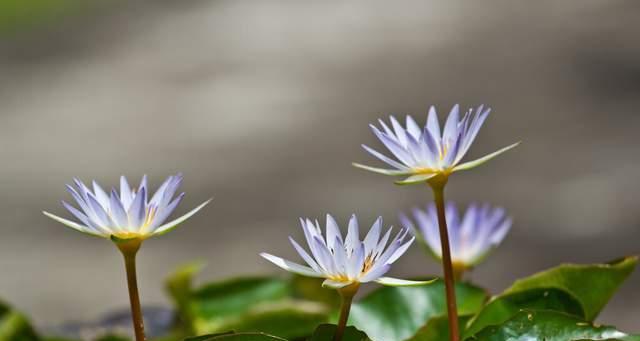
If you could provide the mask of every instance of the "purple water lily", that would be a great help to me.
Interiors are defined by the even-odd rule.
[[[450,112],[442,132],[438,120],[435,107],[430,108],[425,126],[421,128],[411,116],[406,115],[406,126],[401,125],[393,116],[390,117],[391,129],[384,121],[379,120],[382,130],[372,124],[370,126],[373,132],[395,158],[395,160],[363,144],[364,149],[378,159],[392,167],[392,169],[377,168],[355,163],[354,166],[370,171],[387,175],[398,176],[410,176],[404,180],[396,182],[400,184],[408,184],[424,182],[439,174],[448,175],[457,171],[470,169],[482,164],[516,146],[516,143],[476,160],[464,163],[460,163],[471,146],[481,127],[491,110],[481,105],[474,110],[470,108],[460,120],[460,112],[459,105],[455,105]]]
[[[420,285],[427,282],[412,281],[383,277],[390,269],[392,264],[403,255],[413,242],[415,237],[408,238],[408,229],[401,229],[389,243],[392,231],[390,227],[385,234],[381,236],[383,220],[379,217],[374,223],[363,241],[360,240],[359,233],[358,220],[354,214],[349,220],[347,237],[343,239],[336,221],[331,215],[326,215],[326,237],[323,237],[318,221],[313,222],[309,219],[300,219],[309,249],[310,254],[292,238],[289,238],[295,249],[308,265],[301,265],[267,253],[260,255],[278,266],[288,271],[305,276],[321,278],[325,278],[323,285],[337,289],[353,284],[364,283],[373,281],[386,285]]]
[[[183,179],[181,174],[169,176],[150,199],[146,174],[137,189],[132,189],[124,175],[120,179],[120,190],[113,189],[107,193],[97,182],[93,181],[91,189],[78,179],[74,179],[75,187],[67,185],[68,190],[80,209],[62,200],[63,206],[82,223],[79,223],[46,212],[42,212],[47,216],[65,225],[81,232],[100,237],[126,239],[134,238],[145,239],[149,237],[166,233],[193,215],[210,201],[205,202],[186,214],[165,224],[165,222],[176,208],[184,196],[184,192],[176,196],[175,195]]]
[[[456,206],[453,202],[448,202],[445,211],[448,228],[452,261],[454,265],[466,269],[473,267],[483,260],[493,248],[500,244],[512,226],[512,219],[506,215],[505,209],[498,207],[492,207],[487,204],[480,205],[472,204],[467,208],[464,217],[460,215]],[[412,228],[424,242],[432,254],[438,259],[442,260],[442,253],[436,207],[434,203],[427,205],[425,210],[417,208],[413,209],[413,221],[404,214],[399,215],[404,226]]]

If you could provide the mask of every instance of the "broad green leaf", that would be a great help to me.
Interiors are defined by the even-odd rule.
[[[637,257],[629,257],[609,263],[586,265],[565,264],[517,281],[506,291],[492,299],[469,324],[465,333],[467,337],[490,325],[501,324],[522,309],[539,309],[554,310],[578,316],[586,320],[592,321],[606,304],[618,288],[634,269],[637,263]]]
[[[596,326],[577,317],[559,312],[547,311],[525,310],[517,314],[511,319],[500,325],[487,327],[469,340],[479,341],[523,341],[534,340],[557,341],[568,341],[590,339],[596,340],[611,339],[621,339],[628,336],[612,327],[604,326]]]
[[[508,295],[500,296],[492,300],[475,316],[470,324],[463,334],[466,336],[472,335],[486,327],[492,325],[497,325],[506,321],[523,309],[551,310],[563,312],[581,317],[585,317],[582,307],[579,302],[570,295],[563,291],[556,289],[533,289]]]
[[[232,333],[224,333],[220,334],[208,335],[185,339],[185,341],[288,341],[284,339],[263,333],[254,332],[250,333]]]
[[[239,332],[252,332],[259,331],[285,338],[302,337],[310,335],[318,324],[327,322],[330,308],[326,304],[296,298],[296,287],[289,280],[265,277],[246,277],[211,283],[196,289],[191,288],[194,276],[198,270],[198,266],[191,265],[183,268],[170,277],[167,283],[170,292],[178,306],[181,318],[189,331],[187,335],[210,334],[233,330]]]
[[[316,329],[311,337],[307,341],[333,341],[336,332],[337,326],[332,324],[322,324]],[[352,326],[348,326],[345,330],[342,341],[371,341],[366,334]]]
[[[260,305],[235,319],[227,319],[223,323],[217,322],[215,329],[197,320],[196,325],[196,330],[233,330],[239,332],[245,332],[258,331],[284,338],[293,339],[309,336],[318,325],[327,322],[329,312],[325,305],[306,301],[292,301],[290,302],[280,302],[267,305]]]
[[[179,315],[184,321],[188,328],[190,328],[192,319],[190,306],[194,277],[200,272],[204,265],[203,263],[197,262],[179,267],[176,271],[167,278],[165,285],[170,296],[173,300],[179,313]]]
[[[349,323],[362,330],[374,341],[395,341],[404,340],[414,335],[429,319],[446,314],[445,290],[443,281],[438,281],[429,285],[418,287],[384,287],[376,290],[352,306]],[[459,314],[463,315],[476,313],[483,305],[487,298],[487,293],[481,288],[465,283],[456,283],[456,291]]]
[[[415,335],[406,341],[444,341],[449,340],[449,328],[448,317],[445,315],[432,318],[421,328],[418,331]],[[471,317],[473,315],[465,315],[463,316],[459,316],[459,327],[461,335],[464,326]]]
[[[324,303],[330,308],[339,309],[341,300],[337,291],[335,290],[322,287],[323,280],[325,279],[308,277],[298,275],[294,275],[291,280],[294,297],[307,300]]]
[[[8,306],[0,302],[0,340],[21,341],[37,341],[39,338],[35,331],[26,318],[20,313],[12,309]]]
[[[563,290],[575,298],[581,305],[585,314],[584,318],[591,321],[596,317],[620,286],[636,267],[638,260],[637,256],[623,258],[609,263],[587,265],[565,264],[517,281],[502,294],[507,295],[532,289],[551,288]]]

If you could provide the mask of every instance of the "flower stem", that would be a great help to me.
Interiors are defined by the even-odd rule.
[[[459,333],[457,309],[455,291],[455,282],[450,249],[447,225],[445,212],[444,189],[447,180],[445,177],[444,180],[430,182],[434,195],[437,211],[442,253],[442,260],[446,292],[447,306],[449,325],[450,341],[460,341]]]
[[[353,299],[359,288],[360,283],[354,283],[350,285],[337,290],[340,295],[342,300],[341,304],[339,321],[337,326],[336,333],[334,337],[333,341],[341,341],[343,337],[346,327],[351,306]]]
[[[145,341],[146,339],[144,331],[144,326],[137,283],[136,264],[136,255],[143,241],[139,239],[132,239],[130,240],[116,242],[117,245],[124,257],[127,280],[132,316],[134,330],[136,341]]]

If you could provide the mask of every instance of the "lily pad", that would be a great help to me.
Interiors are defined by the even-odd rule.
[[[501,324],[523,309],[552,310],[574,315],[585,320],[592,321],[606,304],[618,288],[634,269],[637,263],[637,257],[629,257],[609,263],[588,265],[565,264],[520,280],[516,281],[514,285],[501,294],[492,298],[490,302],[473,318],[465,332],[464,336],[470,336],[488,326]]]
[[[366,333],[373,341],[398,341],[407,339],[412,336],[433,317],[441,316],[446,314],[445,288],[442,280],[429,285],[414,287],[383,287],[374,291],[352,306],[349,323]],[[481,309],[488,296],[485,290],[467,283],[456,283],[456,295],[458,303],[458,310],[460,315],[474,314]]]
[[[557,341],[591,340],[619,339],[624,340],[628,335],[612,327],[606,326],[598,326],[577,317],[560,312],[550,311],[544,311],[526,310],[518,313],[513,318],[498,326],[491,326],[486,328],[468,340],[481,341],[523,341],[534,340]]]

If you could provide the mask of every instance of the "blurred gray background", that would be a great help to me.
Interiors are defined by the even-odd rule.
[[[463,204],[479,200],[505,206],[517,221],[504,244],[471,277],[496,293],[517,278],[562,262],[598,262],[640,252],[639,174],[640,82],[640,3],[633,1],[426,2],[352,1],[101,1],[47,0],[48,8],[28,8],[31,2],[7,0],[0,33],[0,229],[0,297],[33,316],[39,327],[68,321],[91,319],[128,304],[120,256],[111,243],[75,233],[41,215],[43,209],[67,216],[58,201],[69,198],[64,187],[75,175],[87,181],[95,178],[107,187],[117,184],[120,173],[136,179],[146,172],[155,187],[169,174],[184,171],[187,196],[179,211],[184,212],[213,195],[215,202],[171,234],[146,242],[139,258],[143,302],[148,305],[168,305],[161,281],[178,265],[198,258],[209,263],[200,281],[253,273],[282,273],[257,256],[263,250],[295,258],[286,236],[302,237],[297,221],[298,216],[322,217],[330,211],[343,223],[353,211],[366,225],[382,214],[388,224],[397,224],[396,212],[431,200],[431,193],[423,186],[395,187],[390,179],[351,168],[351,161],[378,164],[359,147],[362,142],[379,147],[367,125],[381,117],[411,113],[425,121],[428,106],[435,103],[443,114],[454,102],[466,107],[486,103],[494,108],[467,159],[477,157],[521,139],[519,148],[476,170],[453,176],[447,196]],[[640,273],[634,274],[604,312],[599,322],[615,323],[625,331],[640,331]],[[414,247],[392,272],[400,277],[440,273],[440,266]]]

